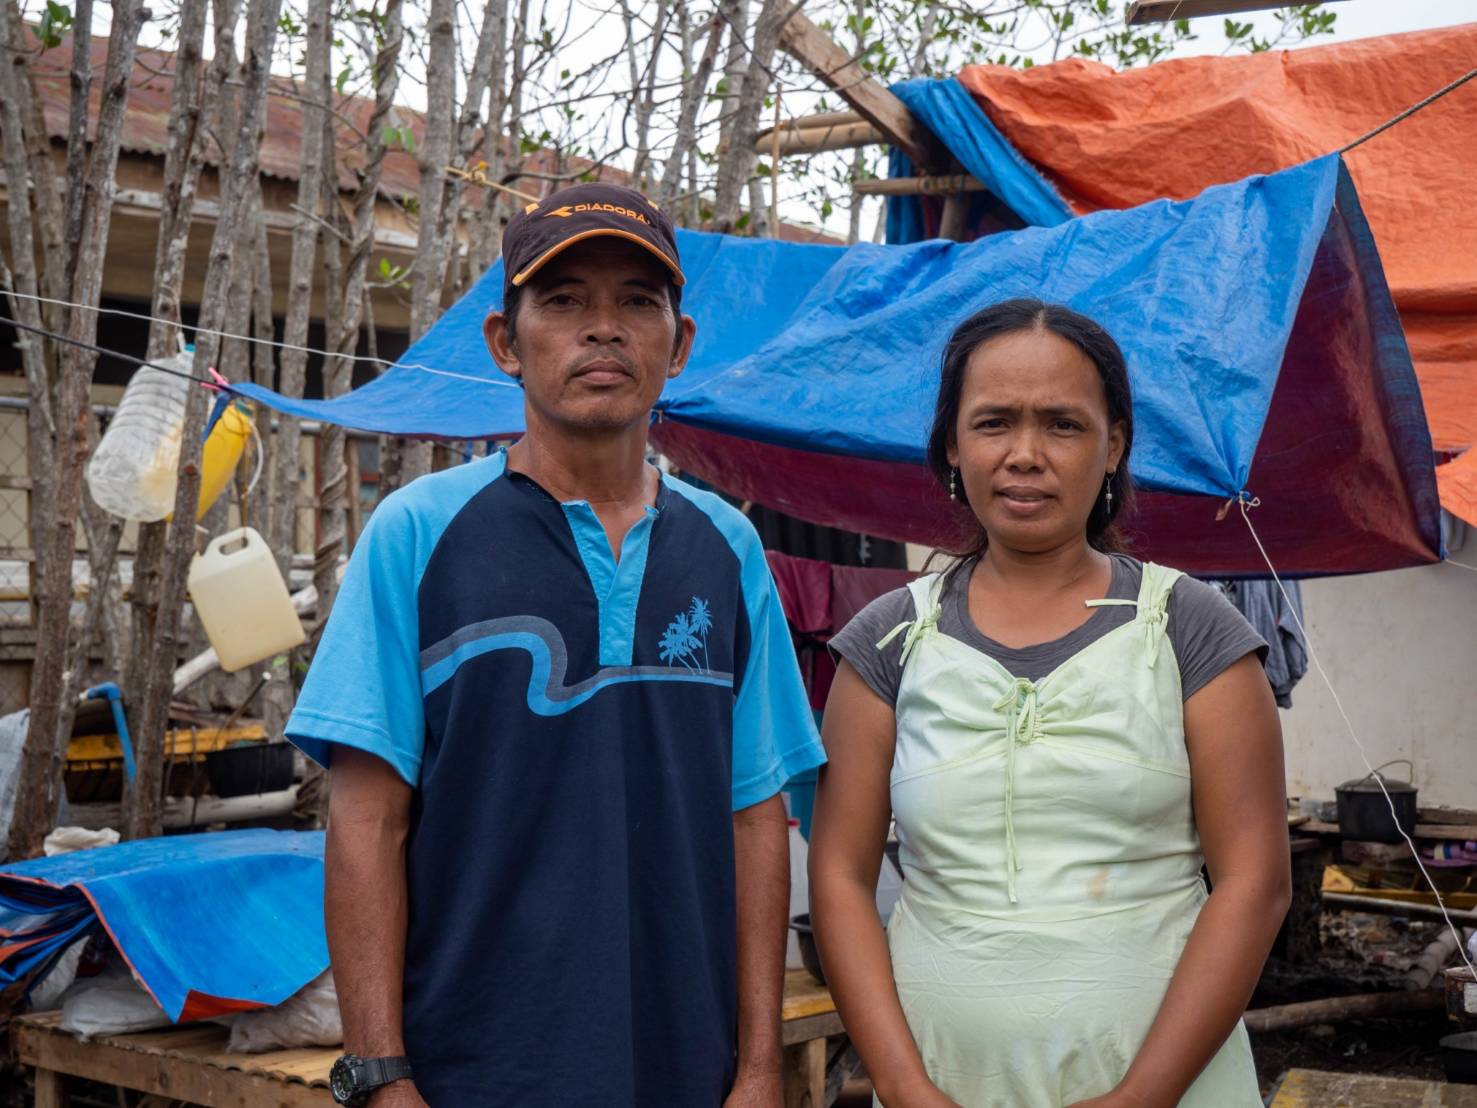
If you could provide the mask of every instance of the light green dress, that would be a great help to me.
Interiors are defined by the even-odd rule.
[[[996,660],[937,630],[941,578],[931,574],[910,585],[917,617],[894,631],[905,636],[891,792],[905,882],[888,930],[894,974],[903,1009],[932,1081],[966,1108],[1055,1108],[1107,1092],[1122,1078],[1148,1031],[1206,895],[1201,875],[1202,856],[1193,817],[1179,669],[1166,633],[1166,606],[1178,572],[1145,563],[1139,599],[1090,603],[1138,605],[1137,618],[1095,640],[1038,683],[1014,678]],[[1247,1033],[1240,1024],[1180,1102],[1186,1108],[1255,1108],[1261,1104]]]

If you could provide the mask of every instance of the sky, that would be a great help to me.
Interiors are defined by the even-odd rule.
[[[1313,39],[1306,45],[1321,45],[1373,36],[1447,26],[1477,20],[1477,0],[1332,0],[1327,9],[1337,14],[1334,33]],[[844,202],[838,202],[829,218],[821,221],[813,195],[816,177],[787,179],[782,172],[779,208],[782,219],[822,227],[828,232],[845,237],[850,213]],[[619,21],[610,15],[608,27],[598,26],[555,60],[555,68],[567,68],[577,72],[590,66],[623,36]],[[1177,45],[1172,57],[1221,55],[1227,50],[1223,17],[1204,17],[1190,22],[1196,38]],[[424,104],[424,88],[414,72],[407,72],[401,82],[399,99],[413,108]],[[805,115],[815,101],[815,95],[787,91],[783,102],[786,115]],[[878,197],[863,201],[862,236],[871,238],[883,205]],[[1278,24],[1271,13],[1253,13],[1236,16],[1239,21],[1251,23],[1264,35]],[[480,0],[468,0],[462,10],[463,18],[480,18]],[[106,34],[106,6],[99,4],[94,33]],[[632,6],[639,11],[652,5],[655,0],[633,0]],[[549,8],[557,13],[560,0],[551,0]],[[584,10],[597,5],[597,1],[582,3]],[[143,38],[147,42],[152,38],[147,27]],[[1051,61],[1045,53],[1037,62]],[[839,200],[835,186],[830,193]]]
[[[1327,8],[1337,14],[1334,33],[1311,40],[1305,45],[1322,45],[1368,37],[1441,27],[1477,21],[1477,0],[1335,0]],[[1223,17],[1204,17],[1190,22],[1196,39],[1179,44],[1171,56],[1176,58],[1223,54],[1227,47]],[[814,208],[803,201],[787,201],[782,187],[780,208],[781,216],[814,225],[818,222]],[[1237,15],[1238,21],[1254,23],[1257,33],[1267,34],[1278,25],[1270,12]],[[863,236],[871,235],[883,202],[874,198],[866,201],[862,223]],[[844,236],[847,230],[848,213],[839,208],[823,225],[827,231]],[[1049,56],[1038,60],[1046,63]]]

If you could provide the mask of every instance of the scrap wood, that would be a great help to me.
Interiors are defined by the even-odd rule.
[[[1303,1069],[1291,1069],[1282,1079],[1269,1108],[1477,1108],[1477,1087],[1446,1084],[1418,1079],[1395,1078],[1368,1074],[1340,1073]]]
[[[1337,997],[1250,1010],[1245,1013],[1243,1021],[1250,1032],[1270,1032],[1359,1018],[1382,1017],[1443,1009],[1445,1005],[1444,987],[1414,990],[1374,993]]]
[[[1436,897],[1427,889],[1417,887],[1421,879],[1417,872],[1396,871],[1335,864],[1325,867],[1321,891],[1325,894],[1333,893],[1398,902],[1412,905],[1437,906]],[[1468,911],[1477,909],[1477,892],[1471,875],[1448,870],[1443,872],[1450,876],[1441,881],[1441,899],[1447,908]]]

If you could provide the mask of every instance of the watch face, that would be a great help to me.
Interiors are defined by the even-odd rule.
[[[329,1081],[331,1094],[338,1104],[349,1104],[356,1092],[350,1064],[358,1062],[357,1058],[351,1055],[345,1055],[336,1060],[331,1070]]]

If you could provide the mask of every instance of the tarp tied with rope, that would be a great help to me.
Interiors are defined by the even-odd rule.
[[[1107,325],[1127,352],[1135,394],[1134,474],[1148,493],[1131,525],[1142,553],[1195,571],[1228,575],[1265,573],[1265,565],[1240,518],[1216,519],[1229,499],[1259,497],[1254,517],[1279,569],[1303,575],[1389,569],[1439,558],[1439,517],[1429,438],[1410,361],[1355,190],[1338,158],[1211,189],[1189,202],[1161,202],[961,244],[934,241],[908,246],[824,247],[678,232],[688,283],[683,305],[700,326],[688,372],[669,384],[658,406],[652,439],[680,466],[723,489],[811,521],[896,539],[932,543],[955,536],[963,521],[921,465],[942,345],[953,325],[974,311],[1009,296],[1037,296],[1069,304]],[[465,439],[517,434],[523,427],[522,394],[494,367],[482,341],[481,322],[500,303],[502,274],[496,266],[381,378],[331,401],[289,400],[252,384],[234,388],[289,413],[375,431]]]
[[[1380,251],[1418,375],[1436,450],[1455,455],[1477,446],[1477,206],[1471,202],[1473,152],[1477,146],[1477,22],[1456,27],[1251,55],[1179,59],[1119,72],[1079,57],[1026,70],[991,65],[967,66],[955,80],[906,82],[894,90],[965,166],[1028,225],[1050,226],[1074,215],[1145,204],[1157,198],[1186,199],[1212,185],[1284,169],[1367,137],[1345,156]],[[937,204],[890,201],[889,241],[911,241],[937,231]],[[1459,470],[1441,482],[1441,503],[1453,513],[1477,526],[1477,484]],[[1465,76],[1469,81],[1379,133],[1371,133]]]

